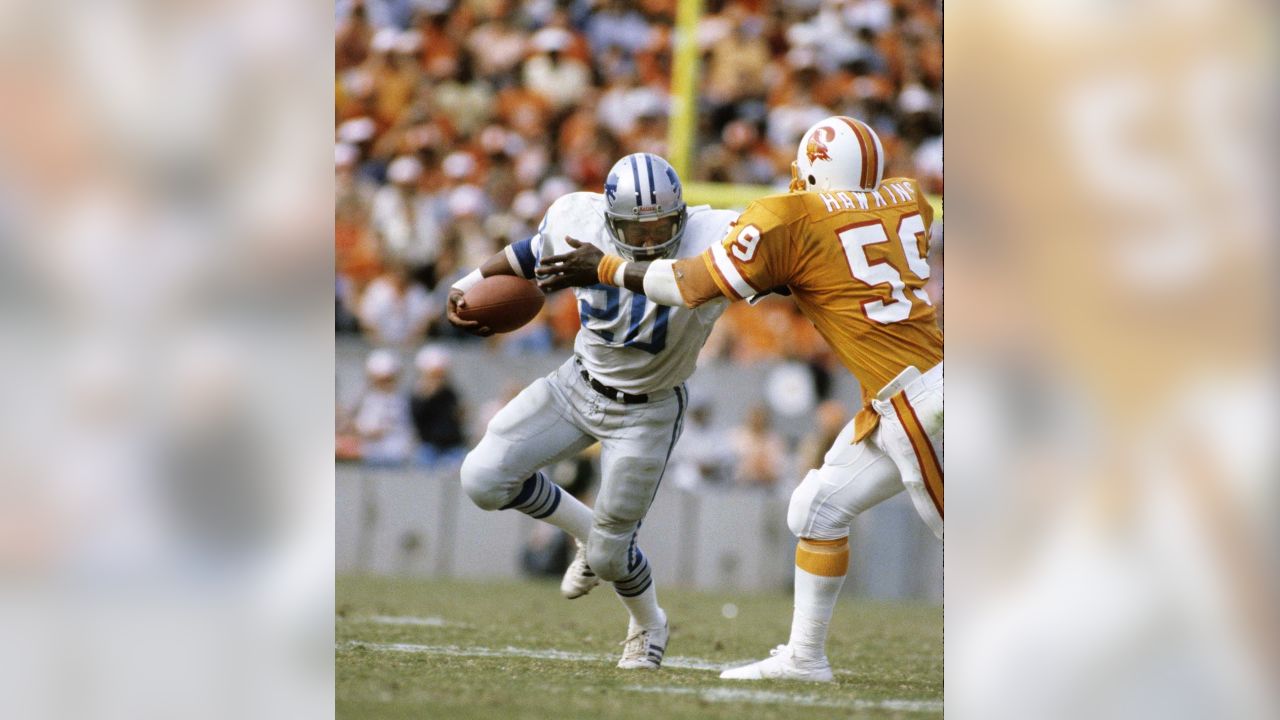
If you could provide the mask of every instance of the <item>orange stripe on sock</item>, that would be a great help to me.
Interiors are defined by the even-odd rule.
[[[944,498],[943,471],[932,445],[912,406],[903,393],[899,392],[891,400],[901,422],[911,443],[929,495],[938,511],[940,518],[944,518]]]
[[[848,539],[844,538],[836,540],[812,540],[801,538],[797,546],[795,563],[797,567],[814,575],[829,577],[840,577],[847,573],[849,558]]]

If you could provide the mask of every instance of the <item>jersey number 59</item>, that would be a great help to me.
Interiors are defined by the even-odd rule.
[[[910,317],[914,301],[906,294],[907,284],[903,278],[903,269],[894,266],[890,259],[871,261],[867,254],[868,247],[890,241],[889,231],[882,220],[845,226],[837,231],[854,278],[870,286],[888,285],[890,289],[889,299],[863,302],[863,312],[872,320],[882,324],[888,324],[905,320]],[[921,253],[919,241],[925,233],[923,221],[917,212],[901,217],[897,235],[907,266],[905,270],[918,279],[910,282],[912,294],[927,305],[932,304],[923,287],[923,282],[930,277],[930,267]]]

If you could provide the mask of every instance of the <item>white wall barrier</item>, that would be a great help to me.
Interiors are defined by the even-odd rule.
[[[340,464],[337,469],[337,572],[424,577],[483,579],[513,579],[521,576],[519,557],[536,522],[516,512],[485,512],[474,506],[461,490],[455,473],[428,473],[412,468],[382,469]],[[660,584],[709,590],[778,591],[790,588],[795,541],[786,526],[786,499],[740,489],[696,495],[664,482],[638,536]],[[942,547],[916,515],[904,493],[857,518],[851,537],[851,566],[845,594],[876,598],[942,600]]]

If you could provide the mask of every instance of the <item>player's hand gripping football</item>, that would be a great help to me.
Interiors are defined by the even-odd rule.
[[[571,237],[567,237],[566,242],[575,249],[568,253],[544,257],[535,272],[538,277],[538,288],[547,293],[567,287],[583,287],[597,284],[599,280],[597,268],[604,253],[594,245],[580,242]]]
[[[492,330],[478,322],[464,319],[458,315],[458,311],[465,306],[464,292],[453,287],[448,294],[446,312],[447,319],[453,326],[474,335],[485,337],[493,334]]]

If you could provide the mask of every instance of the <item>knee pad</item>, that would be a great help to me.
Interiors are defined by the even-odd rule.
[[[631,565],[633,531],[622,535],[602,532],[594,527],[590,533],[587,545],[587,561],[591,569],[600,579],[610,582],[625,579],[632,570]]]
[[[829,493],[824,493],[822,470],[810,470],[803,481],[792,494],[789,504],[787,518],[789,530],[798,538],[805,538],[815,540],[835,540],[849,536],[850,519],[841,508],[829,504]]]
[[[790,498],[787,516],[787,523],[790,530],[796,537],[810,537],[813,529],[809,527],[811,511],[816,493],[820,486],[818,470],[810,470],[798,487],[794,490]]]
[[[469,453],[465,458],[460,469],[461,485],[474,504],[484,510],[498,510],[508,503],[518,492],[522,479],[514,480],[506,478],[497,464],[486,460],[482,452],[484,448],[482,444]]]

